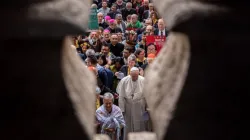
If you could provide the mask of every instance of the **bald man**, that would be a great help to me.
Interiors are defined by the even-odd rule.
[[[142,90],[143,92],[144,83],[144,79],[143,77],[139,75],[139,69],[135,67],[132,67],[130,71],[130,75],[127,76],[122,79],[119,83],[117,87],[117,92],[119,95],[119,106],[124,115],[126,124],[125,131],[125,137],[126,137],[129,132],[138,132],[145,131],[146,129],[146,120],[144,120],[143,115],[146,111],[146,104],[144,96]]]
[[[154,34],[160,36],[166,36],[167,38],[168,34],[168,31],[166,27],[165,23],[163,19],[159,19],[158,22],[158,29],[155,30]]]
[[[100,11],[97,15],[99,27],[103,27],[101,28],[105,29],[109,26],[104,20],[104,14],[101,12]]]

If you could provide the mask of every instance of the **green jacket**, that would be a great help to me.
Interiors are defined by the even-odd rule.
[[[143,27],[141,23],[139,22],[141,21],[137,21],[136,24],[129,23],[127,27],[128,28],[142,28]]]

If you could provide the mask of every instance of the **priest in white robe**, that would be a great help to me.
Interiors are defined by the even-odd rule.
[[[125,120],[126,124],[125,131],[125,136],[124,140],[126,140],[128,132],[138,132],[145,131],[146,129],[146,121],[148,120],[145,120],[144,114],[147,114],[146,109],[146,102],[142,90],[143,92],[144,81],[144,77],[140,76],[139,73],[139,69],[135,67],[133,67],[130,71],[130,75],[127,76],[122,79],[119,83],[117,87],[117,92],[119,95],[119,106],[124,115]]]

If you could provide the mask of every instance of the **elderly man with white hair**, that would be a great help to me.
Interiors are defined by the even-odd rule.
[[[96,110],[96,116],[98,121],[101,125],[101,132],[102,134],[106,134],[110,136],[111,140],[119,140],[119,139],[121,135],[121,128],[125,127],[125,123],[124,118],[122,112],[119,107],[113,104],[114,100],[114,96],[110,93],[108,92],[103,95],[103,105]]]
[[[132,67],[130,71],[130,75],[127,76],[122,79],[119,83],[117,87],[117,92],[119,95],[119,106],[124,115],[125,120],[126,124],[125,131],[125,137],[130,132],[138,132],[145,131],[146,129],[146,121],[143,114],[147,114],[146,107],[146,103],[144,95],[143,96],[144,79],[143,77],[139,75],[139,69],[135,67]]]

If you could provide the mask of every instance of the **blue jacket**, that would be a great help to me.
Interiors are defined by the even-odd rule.
[[[97,65],[98,75],[100,79],[104,86],[108,87],[108,88],[112,89],[113,83],[113,77],[114,75],[112,71],[103,67],[99,65]]]

